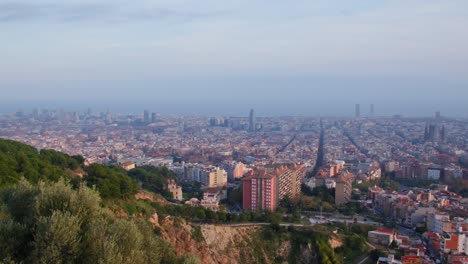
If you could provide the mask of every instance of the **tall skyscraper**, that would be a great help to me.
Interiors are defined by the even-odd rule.
[[[370,116],[373,117],[375,113],[374,112],[374,104],[371,104],[370,107]]]
[[[355,107],[355,117],[358,118],[360,117],[360,104],[356,104]]]
[[[250,110],[249,123],[249,131],[254,132],[255,132],[256,128],[255,117],[254,109],[252,109]]]
[[[435,113],[435,117],[436,119],[440,119],[441,117],[441,112],[440,111],[436,111]]]
[[[426,142],[441,143],[445,142],[447,136],[446,134],[446,130],[444,125],[436,124],[426,124],[425,130],[424,139]]]
[[[150,124],[150,117],[149,112],[150,111],[146,110],[144,112],[144,123],[148,124],[149,122]]]
[[[152,113],[151,116],[151,123],[156,123],[157,118],[157,114],[156,113]]]

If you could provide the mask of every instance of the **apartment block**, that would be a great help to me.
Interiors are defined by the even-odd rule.
[[[352,183],[353,177],[351,173],[347,172],[340,176],[336,182],[335,197],[335,203],[336,205],[340,205],[348,202],[351,200],[352,188]]]

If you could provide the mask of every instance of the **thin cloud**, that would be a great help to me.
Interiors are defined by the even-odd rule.
[[[96,21],[112,23],[139,21],[155,21],[166,20],[185,22],[189,22],[194,20],[218,16],[220,12],[185,12],[163,7],[146,8],[136,5],[131,8],[110,3],[70,3],[66,4],[62,3],[42,3],[8,2],[6,3],[0,3],[0,23],[26,22],[37,21],[67,22],[86,21]]]
[[[98,17],[111,11],[113,7],[103,4],[85,4],[79,5],[75,4],[71,5],[51,4],[41,3],[43,4],[16,3],[12,1],[8,3],[0,3],[0,22],[21,22],[25,21],[27,22],[37,20],[42,20],[46,19],[60,21],[70,21],[92,19],[98,18]]]

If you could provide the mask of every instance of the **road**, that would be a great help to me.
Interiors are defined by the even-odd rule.
[[[270,223],[262,223],[258,222],[260,223],[248,223],[230,224],[223,224],[222,226],[236,227],[240,227],[257,226],[268,226],[272,224]],[[308,224],[299,224],[285,223],[281,223],[278,225],[285,227],[309,227],[314,225]]]
[[[282,148],[277,151],[275,155],[277,155],[282,152],[286,150],[288,146],[290,146],[295,139],[296,139],[297,135],[295,135],[289,140],[291,141],[287,141],[289,142],[285,144]]]
[[[313,170],[311,175],[314,176],[317,174],[320,168],[323,164],[324,160],[324,137],[325,131],[323,127],[323,123],[321,119],[320,123],[321,131],[320,130],[319,144],[317,154],[317,159]]]
[[[382,226],[382,223],[375,222],[371,221],[356,221],[356,222],[352,219],[347,219],[333,218],[329,218],[327,219],[331,222],[349,223],[354,223],[370,225],[378,226]]]
[[[353,262],[357,264],[363,264],[367,262],[365,261],[368,261],[370,257],[369,255],[370,251],[376,249],[376,247],[368,242],[366,240],[366,244],[370,247],[369,248],[368,252],[364,252],[366,253]],[[260,223],[248,223],[230,224],[224,225],[222,226],[239,227],[260,226],[268,226],[272,224],[270,223],[262,223],[258,222]],[[310,224],[299,224],[285,223],[281,223],[280,226],[285,227],[310,227],[316,225],[312,223]],[[325,220],[332,222],[345,222],[350,223],[354,221],[349,219],[328,218]],[[376,222],[358,221],[358,223],[375,225],[379,226],[383,225],[381,224]],[[316,220],[315,218],[311,218],[311,219]],[[322,223],[315,223],[318,224],[324,224]]]
[[[362,264],[366,262],[370,257],[371,256],[367,256],[362,260],[357,263],[358,264]]]

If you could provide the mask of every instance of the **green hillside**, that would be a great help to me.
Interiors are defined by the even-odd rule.
[[[248,233],[242,243],[233,245],[235,261],[242,263],[254,259],[259,263],[342,263],[345,256],[349,259],[358,257],[365,249],[364,237],[368,232],[351,232],[335,239],[343,239],[343,246],[334,250],[330,246],[328,239],[337,226],[330,227],[320,226],[297,229],[280,227],[279,223],[288,219],[283,212],[244,212],[240,215],[223,211],[216,212],[200,207],[168,203],[160,196],[167,196],[165,185],[169,179],[177,180],[176,175],[164,167],[142,166],[128,172],[119,167],[95,164],[84,166],[82,157],[68,155],[52,150],[41,150],[13,141],[0,139],[0,263],[177,263],[199,263],[212,248],[207,245],[199,226],[191,231],[181,228],[181,223],[211,226],[204,230],[213,230],[214,225],[230,228],[228,224],[247,222],[271,223],[271,225],[260,227],[254,232]],[[140,190],[137,184],[154,193],[155,200],[136,200],[134,194]],[[149,219],[157,212],[159,223],[150,223]],[[221,251],[212,254],[214,259],[222,258],[225,252]],[[187,246],[181,245],[180,241],[187,241],[190,236],[194,240]],[[290,248],[280,252],[278,248]],[[177,237],[176,241],[167,237]],[[348,230],[347,226],[339,229]]]
[[[162,238],[154,233],[153,226],[142,218],[120,218],[107,208],[101,198],[122,202],[135,200],[132,196],[138,191],[137,182],[129,177],[126,171],[116,166],[107,166],[94,164],[84,168],[82,156],[71,156],[52,150],[44,150],[38,151],[33,147],[13,141],[0,139],[0,263],[197,263],[197,259],[189,256],[177,256],[173,248]],[[153,170],[151,176],[157,180],[158,174]],[[76,176],[77,172],[84,174],[83,178]],[[161,178],[167,177],[161,174]]]
[[[75,170],[82,166],[83,162],[83,158],[80,156],[71,157],[59,152],[51,150],[41,150],[40,152],[34,148],[30,146],[13,141],[0,139],[0,187],[2,187],[16,183],[23,177],[31,182],[37,182],[40,180],[49,180],[56,181],[61,178],[66,178],[69,171]]]

